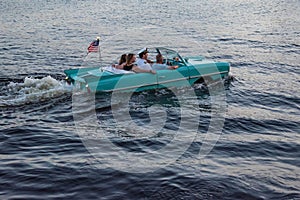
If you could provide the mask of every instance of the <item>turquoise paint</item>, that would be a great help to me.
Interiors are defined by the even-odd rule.
[[[115,74],[111,72],[101,70],[100,67],[87,68],[73,69],[69,69],[64,71],[68,79],[74,84],[79,83],[83,86],[88,86],[90,91],[99,93],[103,92],[122,91],[136,91],[136,92],[166,87],[175,87],[190,86],[201,78],[205,78],[214,81],[224,78],[229,75],[230,68],[230,64],[226,62],[216,62],[208,60],[201,56],[196,56],[182,57],[175,51],[165,48],[155,48],[162,53],[166,53],[165,57],[165,61],[172,65],[177,65],[180,67],[175,70],[157,70],[157,74],[143,73],[121,74]],[[178,57],[179,61],[173,59],[174,57]]]

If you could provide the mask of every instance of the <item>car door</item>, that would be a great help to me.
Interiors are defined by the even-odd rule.
[[[189,85],[188,78],[189,80],[189,72],[187,66],[181,66],[177,69],[173,70],[165,69],[167,70],[157,70],[157,78],[158,88],[162,88],[167,87],[165,88],[174,87],[178,87],[185,86]]]
[[[122,90],[125,91],[125,90],[130,91],[137,92],[150,89],[156,89],[157,87],[157,78],[156,74],[146,73],[136,73],[134,74],[126,74],[122,76],[119,77],[115,82],[115,84],[113,90],[114,91]]]

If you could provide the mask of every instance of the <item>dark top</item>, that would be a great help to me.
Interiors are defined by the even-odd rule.
[[[133,70],[132,69],[134,65],[135,64],[130,64],[132,65],[126,65],[122,68],[127,71]]]

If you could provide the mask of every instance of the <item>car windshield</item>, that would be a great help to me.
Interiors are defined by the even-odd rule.
[[[155,56],[159,53],[162,54],[163,58],[164,58],[164,62],[170,61],[172,60],[176,60],[183,63],[182,59],[176,51],[166,48],[162,47],[161,47],[159,48],[151,48],[147,49],[149,50],[149,59],[154,61],[156,60]]]

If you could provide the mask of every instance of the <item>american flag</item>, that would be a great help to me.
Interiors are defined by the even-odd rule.
[[[98,52],[99,48],[99,39],[98,38],[92,42],[87,49],[88,51],[88,53],[93,52]]]

